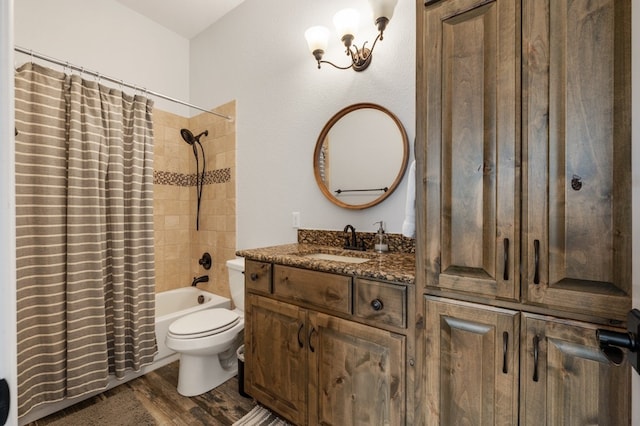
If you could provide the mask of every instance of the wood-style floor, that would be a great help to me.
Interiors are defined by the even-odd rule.
[[[89,406],[105,400],[119,392],[124,392],[127,386],[131,390],[144,408],[154,419],[157,425],[231,425],[242,417],[256,405],[253,399],[244,397],[239,394],[237,376],[217,388],[204,394],[194,397],[186,397],[179,395],[176,388],[178,379],[178,361],[116,387],[99,395],[32,423],[27,426],[43,426],[62,419]],[[119,419],[121,424],[127,424],[126,419]],[[121,414],[126,417],[126,412]]]

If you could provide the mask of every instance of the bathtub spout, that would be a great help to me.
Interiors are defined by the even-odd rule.
[[[208,275],[204,275],[199,277],[194,277],[194,278],[191,285],[194,286],[195,286],[199,283],[203,282],[207,282],[209,281],[209,277]]]

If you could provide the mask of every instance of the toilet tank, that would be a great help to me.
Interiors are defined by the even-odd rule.
[[[237,258],[226,261],[226,264],[228,272],[229,284],[231,296],[232,299],[236,308],[244,312],[244,258]]]

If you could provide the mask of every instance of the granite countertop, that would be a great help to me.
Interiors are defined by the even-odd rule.
[[[415,255],[407,253],[377,253],[369,250],[363,252],[322,245],[299,243],[236,251],[236,255],[251,260],[278,264],[319,271],[392,281],[410,284],[415,284]],[[351,263],[333,260],[327,260],[305,257],[305,254],[319,253],[360,258],[368,258],[371,260],[361,263]]]

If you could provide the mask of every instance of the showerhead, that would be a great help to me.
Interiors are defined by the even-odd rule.
[[[193,145],[195,142],[199,142],[200,137],[204,136],[208,136],[208,130],[206,130],[196,136],[194,136],[192,132],[188,129],[183,128],[180,132],[182,137],[189,145]]]

